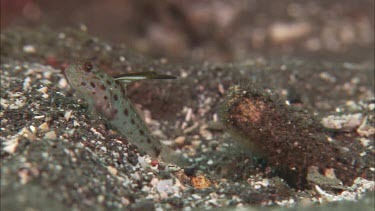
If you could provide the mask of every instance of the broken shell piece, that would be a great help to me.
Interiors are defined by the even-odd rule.
[[[42,119],[46,116],[44,115],[40,115],[38,116],[34,116],[34,119]]]
[[[49,129],[48,123],[44,122],[46,123],[41,124],[38,128],[44,131],[48,131]]]
[[[360,141],[364,147],[366,147],[370,145],[371,141],[370,139],[362,138],[361,137]]]
[[[41,93],[46,94],[48,90],[48,87],[43,87],[37,90],[37,91]]]
[[[65,117],[66,121],[70,121],[69,120],[72,115],[72,110],[67,111],[64,115],[64,119]]]
[[[353,130],[359,126],[360,125],[361,125],[363,118],[361,113],[356,113],[358,114],[353,114],[338,116],[331,115],[322,119],[321,122],[324,127],[331,129],[336,129],[345,131],[349,131]]]
[[[35,134],[36,134],[37,131],[35,126],[32,125],[29,127],[32,133]]]
[[[315,185],[315,187],[317,191],[322,197],[325,201],[331,202],[334,201],[338,201],[339,199],[338,200],[337,196],[329,194],[321,189],[318,185]]]
[[[32,141],[35,141],[37,138],[34,134],[29,131],[31,130],[29,130],[25,127],[17,134],[21,135],[26,138]]]
[[[318,193],[322,196],[323,201],[333,202],[334,201],[344,201],[342,200],[351,201],[356,201],[360,199],[364,196],[366,192],[373,191],[375,186],[375,182],[371,181],[358,177],[358,178],[354,180],[354,184],[350,187],[349,187],[339,195],[336,195],[330,194],[326,192],[321,188],[317,185],[315,185],[315,188]]]
[[[4,151],[9,153],[12,154],[15,152],[17,147],[19,143],[19,141],[18,137],[15,138],[9,141],[3,142],[5,146],[3,149]]]
[[[73,126],[75,127],[80,126],[79,122],[75,120],[74,119]]]
[[[30,86],[31,79],[32,78],[29,77],[25,78],[25,79],[23,83],[23,90],[26,91],[28,90]]]

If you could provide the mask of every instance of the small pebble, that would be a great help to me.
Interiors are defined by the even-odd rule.
[[[109,172],[113,175],[117,175],[118,170],[114,167],[110,166],[107,167],[107,168]]]
[[[168,179],[166,180],[162,180],[158,182],[157,187],[156,187],[158,192],[160,193],[164,192],[169,193],[174,193],[174,191],[172,187],[173,187],[173,181],[172,179]]]
[[[152,178],[150,184],[154,187],[156,187],[159,182],[159,179],[157,178]]]
[[[321,79],[331,83],[337,82],[335,81],[337,80],[336,77],[332,76],[330,73],[326,72],[321,72],[319,75]]]
[[[192,144],[194,147],[199,147],[201,145],[202,141],[200,140],[194,140],[193,139]]]
[[[105,199],[106,198],[102,195],[99,195],[97,198],[97,199],[99,203],[103,203]]]
[[[293,23],[276,23],[272,25],[269,29],[269,34],[273,42],[278,43],[282,43],[291,41],[305,36],[310,33],[312,29],[311,25],[309,23],[305,22],[295,22]]]
[[[222,95],[226,92],[225,91],[223,84],[220,83],[218,86],[218,90],[221,95]]]
[[[52,140],[56,140],[57,138],[57,136],[55,132],[53,131],[49,131],[51,132],[46,133],[44,137],[44,138]]]
[[[159,164],[158,160],[152,160],[151,163],[152,166],[155,166]]]
[[[20,171],[19,169],[18,175],[20,179],[20,183],[24,185],[24,184],[28,183],[30,179],[31,179],[28,171],[26,170],[28,169],[21,169]]]
[[[364,137],[362,136],[368,137],[374,134],[375,134],[375,127],[373,125],[369,124],[368,123],[368,117],[366,116],[362,123],[357,129],[357,133],[361,136]]]
[[[186,138],[185,136],[181,136],[177,137],[174,141],[177,145],[181,146],[184,145]]]
[[[66,79],[65,78],[61,78],[58,83],[58,87],[62,89],[65,89],[68,85],[68,83]]]
[[[24,45],[23,47],[23,51],[26,53],[35,53],[36,52],[36,48],[32,45]]]

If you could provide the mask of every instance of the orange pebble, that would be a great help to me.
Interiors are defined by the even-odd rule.
[[[199,175],[195,177],[191,177],[191,181],[192,185],[196,188],[202,189],[204,188],[208,188],[211,184],[210,180],[207,179],[207,178],[202,175]]]

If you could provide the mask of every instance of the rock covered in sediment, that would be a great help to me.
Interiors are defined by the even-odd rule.
[[[350,183],[355,179],[356,173],[350,163],[345,160],[340,154],[340,150],[331,143],[327,141],[326,135],[319,123],[313,116],[303,110],[286,105],[277,95],[252,88],[245,88],[237,86],[232,86],[229,91],[221,109],[221,114],[223,122],[232,135],[244,146],[257,154],[267,158],[271,166],[277,167],[280,171],[280,175],[287,181],[289,185],[302,189],[306,187],[306,179],[308,167],[315,166],[323,171],[332,167],[340,179],[345,183]]]

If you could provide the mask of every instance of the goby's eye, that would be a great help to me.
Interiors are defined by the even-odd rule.
[[[82,67],[82,68],[84,71],[89,73],[89,71],[90,73],[93,67],[91,63],[92,62],[85,62]]]

